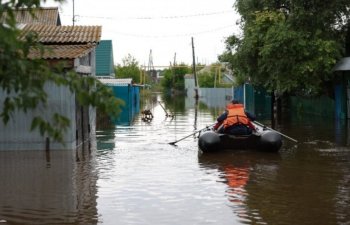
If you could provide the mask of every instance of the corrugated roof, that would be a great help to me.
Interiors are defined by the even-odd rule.
[[[132,85],[132,78],[117,79],[113,78],[98,78],[99,81],[108,86],[125,86]]]
[[[112,41],[110,40],[101,40],[96,48],[96,75],[99,76],[109,76],[113,74],[114,74],[114,67],[113,54]]]
[[[34,8],[30,10],[26,8],[15,10],[14,13],[17,23],[24,24],[38,24],[53,25],[57,26],[61,25],[60,17],[58,9],[58,7],[41,7],[39,8]],[[6,13],[4,17],[5,19],[6,15]]]
[[[29,56],[31,58],[53,59],[73,59],[81,57],[91,52],[92,48],[96,46],[95,44],[84,44],[82,45],[52,45],[44,46],[46,50],[45,50],[43,56],[40,51],[41,50],[33,49],[31,50]]]
[[[101,26],[59,26],[43,25],[37,24],[35,25],[26,25],[22,30],[21,38],[25,38],[23,37],[30,32],[34,32],[38,34],[38,42],[45,44],[71,44],[76,43],[74,44],[91,43],[96,43],[100,41],[102,28]]]
[[[100,26],[62,26],[40,25],[26,25],[22,28],[22,32],[20,38],[24,38],[24,36],[30,32],[35,32],[38,36],[38,41],[45,46],[48,50],[46,50],[42,56],[40,50],[36,49],[31,49],[29,56],[31,58],[56,59],[72,59],[80,57],[85,55],[92,51],[92,50],[97,44],[100,40],[102,27]]]

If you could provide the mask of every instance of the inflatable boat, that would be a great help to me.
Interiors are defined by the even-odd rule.
[[[272,152],[278,152],[282,145],[282,136],[278,132],[262,127],[257,127],[257,131],[252,133],[251,135],[242,135],[242,136],[226,134],[218,133],[214,131],[209,129],[205,131],[201,132],[198,141],[198,145],[200,150],[204,152],[214,152],[222,150],[243,150],[248,149],[261,151]]]

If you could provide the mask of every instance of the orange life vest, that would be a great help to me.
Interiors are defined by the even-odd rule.
[[[226,108],[228,110],[228,114],[227,117],[223,123],[224,124],[224,128],[237,124],[243,124],[248,126],[250,122],[250,121],[245,113],[244,108],[242,104],[228,104]]]

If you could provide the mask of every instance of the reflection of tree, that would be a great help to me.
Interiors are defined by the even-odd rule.
[[[165,104],[165,108],[171,112],[184,113],[185,113],[185,96],[179,95],[176,96],[176,97],[163,93],[162,98],[162,99]]]
[[[319,152],[313,150],[308,146],[299,146],[299,149],[306,149],[309,151],[299,151],[292,156],[294,157],[282,161],[278,164],[269,162],[260,162],[254,165],[254,173],[250,173],[250,181],[245,190],[248,194],[245,203],[249,207],[250,212],[257,211],[267,224],[347,224],[349,203],[344,202],[344,194],[339,194],[343,197],[338,198],[337,192],[341,189],[348,192],[348,189],[344,189],[339,182],[343,176],[342,166],[333,163],[340,160],[329,159],[329,155],[322,157]],[[348,183],[345,187],[349,186]]]
[[[109,151],[114,149],[115,147],[115,128],[113,129],[105,129],[97,131],[96,133],[98,136],[98,140],[96,141],[97,149],[100,150],[107,150]]]
[[[335,208],[337,216],[337,220],[340,221],[350,221],[350,214],[349,216],[350,208],[350,168],[345,166],[343,170],[344,174],[343,178],[340,179],[339,184],[335,198]]]
[[[141,95],[140,104],[141,111],[144,110],[148,110],[153,111],[154,107],[158,104],[158,95],[153,94],[148,92],[147,93],[143,90]]]

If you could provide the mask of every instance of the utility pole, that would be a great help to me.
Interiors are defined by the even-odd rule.
[[[191,38],[192,42],[192,47],[193,63],[193,72],[195,84],[195,96],[194,96],[197,100],[198,98],[198,86],[196,72],[196,68],[195,55],[194,44],[193,37]]]
[[[176,53],[175,51],[173,64],[175,67],[176,63]]]
[[[75,1],[73,0],[73,15],[72,19],[73,25],[74,27],[75,21]]]
[[[175,71],[176,59],[176,53],[175,51],[174,58],[172,69],[172,83],[174,87],[176,81],[175,77],[176,75]]]

